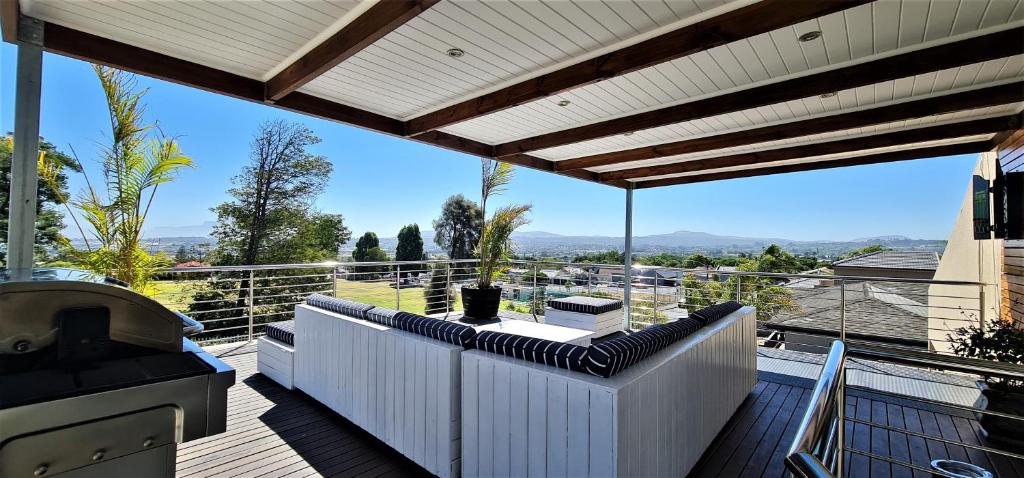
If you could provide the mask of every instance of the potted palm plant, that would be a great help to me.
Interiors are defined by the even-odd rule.
[[[973,325],[956,329],[948,338],[954,353],[960,356],[1016,364],[1024,364],[1024,332],[1019,325],[1007,320],[994,320],[985,328]],[[990,411],[1019,416],[1024,416],[1024,381],[999,377],[985,376],[979,383],[983,399],[980,407]],[[979,422],[984,440],[993,446],[1020,453],[1024,451],[1024,435],[1020,434],[1021,420],[990,414],[979,414]]]
[[[528,205],[510,205],[498,209],[489,220],[485,220],[475,252],[479,260],[476,284],[463,287],[461,294],[464,312],[464,320],[477,321],[493,320],[497,315],[501,297],[501,288],[493,286],[493,282],[504,270],[504,261],[510,257],[514,246],[510,236],[516,229],[528,223],[527,214],[532,207]],[[488,198],[505,190],[513,176],[513,170],[510,165],[489,160],[481,160],[481,215],[485,217],[486,206]]]
[[[501,297],[501,288],[493,285],[493,281],[503,272],[506,266],[504,261],[510,259],[514,246],[510,235],[518,228],[530,222],[525,216],[531,209],[531,205],[510,205],[498,209],[485,224],[477,248],[477,254],[479,259],[478,276],[475,285],[462,287],[462,299],[465,317],[470,320],[483,321],[494,319],[497,315]]]

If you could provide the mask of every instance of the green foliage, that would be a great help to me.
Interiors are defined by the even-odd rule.
[[[367,232],[357,240],[354,251],[352,253],[352,258],[357,262],[367,262],[371,261],[369,251],[373,249],[379,249],[379,240],[377,236],[374,232]]]
[[[424,312],[426,315],[444,312],[449,312],[454,310],[454,301],[456,294],[452,289],[452,285],[449,280],[447,267],[439,264],[431,268],[428,282],[423,291],[426,304]]]
[[[333,167],[328,158],[310,153],[307,149],[321,141],[312,131],[299,123],[289,123],[282,120],[272,120],[261,124],[250,145],[249,164],[232,180],[233,186],[228,192],[232,199],[211,209],[219,217],[212,235],[218,240],[212,263],[228,265],[313,262],[337,259],[338,249],[352,237],[341,215],[319,213],[312,208],[313,201],[324,189]]]
[[[192,160],[181,152],[177,140],[164,136],[156,125],[144,123],[145,107],[142,102],[147,90],[137,89],[134,75],[102,66],[94,66],[107,101],[111,132],[111,144],[103,148],[102,171],[104,188],[96,189],[86,174],[86,190],[70,202],[90,227],[88,235],[81,227],[87,250],[72,250],[70,254],[84,268],[122,280],[138,291],[145,292],[154,272],[168,265],[168,257],[151,255],[140,247],[142,230],[149,210],[159,186],[173,180],[180,169],[194,166]],[[43,155],[41,169],[44,177],[59,177],[63,165],[61,161],[51,161]]]
[[[175,254],[174,258],[174,262],[177,264],[188,262],[194,260],[189,250],[186,246],[182,245],[178,249]]]
[[[510,235],[518,228],[530,222],[525,215],[533,208],[529,205],[510,205],[498,209],[486,224],[481,235],[477,249],[477,254],[479,258],[479,272],[477,280],[477,286],[482,289],[491,287],[492,281],[504,270],[504,261],[510,258],[514,244]]]
[[[473,257],[473,253],[480,238],[480,234],[483,227],[483,215],[481,209],[472,201],[459,194],[449,197],[443,205],[440,217],[433,221],[433,228],[435,232],[434,242],[446,251],[450,259],[469,259]]]
[[[411,224],[403,227],[399,232],[397,237],[398,241],[395,254],[395,261],[418,261],[425,260],[424,245],[418,224]]]
[[[81,167],[72,157],[60,151],[52,144],[40,138],[39,182],[37,191],[35,247],[36,260],[44,262],[52,260],[50,253],[53,249],[65,248],[69,241],[61,234],[64,227],[63,216],[57,207],[66,207],[69,199],[65,169],[81,174]],[[14,145],[12,135],[10,133],[0,139],[0,244],[6,244],[8,227],[10,179]],[[0,251],[0,267],[5,263],[4,252]]]
[[[573,263],[610,264],[608,265],[624,264],[624,256],[622,252],[618,251],[604,251],[606,252],[590,253],[575,256],[572,260]]]
[[[481,158],[481,196],[480,209],[482,217],[486,217],[486,207],[488,199],[493,195],[503,193],[514,177],[514,167],[510,164]]]
[[[863,247],[849,252],[838,257],[836,261],[847,259],[858,256],[871,253],[891,250],[891,248],[881,245],[876,244]]]
[[[994,320],[984,329],[974,324],[956,329],[953,333],[947,335],[947,339],[950,343],[954,353],[959,356],[1020,365],[1024,363],[1024,331],[1019,324],[1009,320]],[[1024,392],[1024,381],[1003,379],[994,377],[985,377],[986,382],[993,388],[1007,391]]]

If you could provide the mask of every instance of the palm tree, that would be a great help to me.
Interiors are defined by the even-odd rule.
[[[76,251],[81,267],[117,278],[144,292],[152,273],[168,264],[167,258],[150,254],[141,247],[142,230],[159,185],[172,181],[181,168],[194,166],[192,160],[181,152],[177,139],[164,136],[157,126],[144,121],[145,107],[141,101],[148,90],[138,90],[134,75],[110,68],[94,65],[94,69],[99,79],[106,98],[112,134],[110,145],[104,148],[102,162],[103,187],[95,187],[83,171],[87,187],[71,203],[91,229],[88,234],[82,233],[86,246],[86,251]],[[59,170],[60,164],[44,164],[44,171]]]
[[[488,198],[494,194],[499,194],[507,190],[506,186],[511,183],[514,176],[514,170],[512,165],[488,159],[481,159],[481,196],[480,209],[481,215],[486,221],[486,207]]]

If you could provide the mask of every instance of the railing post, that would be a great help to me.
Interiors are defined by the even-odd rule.
[[[592,272],[590,268],[588,268],[587,271],[587,290],[588,296],[592,295],[593,294],[592,287]]]
[[[248,325],[247,332],[248,341],[253,341],[254,325],[254,269],[249,270],[248,293]]]
[[[396,310],[400,310],[401,271],[401,264],[396,265],[395,279],[395,294]]]
[[[536,309],[537,287],[537,282],[538,266],[534,263],[533,270],[533,274],[531,296],[531,314],[536,315]]]
[[[653,281],[654,281],[653,287],[654,297],[653,304],[652,325],[657,323],[657,317],[659,301],[658,296],[658,282],[660,276],[658,272],[659,270],[655,268]]]
[[[840,279],[840,329],[839,334],[840,340],[845,343],[846,337],[846,298],[845,279]]]
[[[445,295],[445,310],[446,316],[451,312],[450,308],[450,304],[451,300],[450,295],[452,285],[451,282],[451,262],[447,262],[446,265]]]
[[[836,398],[837,418],[838,422],[837,429],[836,456],[835,477],[844,477],[843,471],[844,467],[843,461],[845,454],[845,399],[846,379],[847,375],[844,367],[840,379],[839,391]]]
[[[339,266],[335,265],[332,271],[332,279],[333,293],[333,297],[337,298],[338,294],[338,288],[337,284],[338,278],[338,267]]]
[[[736,275],[736,301],[742,303],[741,300],[742,289],[741,284],[741,280],[742,276],[738,275]]]
[[[985,290],[985,285],[980,283],[979,288],[979,327],[981,331],[985,330],[986,317]]]

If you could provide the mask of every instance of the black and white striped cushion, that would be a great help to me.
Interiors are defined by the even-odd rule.
[[[366,319],[366,313],[374,306],[366,304],[336,298],[319,294],[312,294],[306,298],[306,303],[311,306],[331,311],[355,318],[362,319]]]
[[[266,325],[265,330],[266,336],[275,340],[294,346],[294,320],[271,323]]]
[[[613,299],[593,297],[574,296],[570,297],[549,300],[547,304],[551,308],[564,311],[594,315],[598,315],[607,312],[621,310],[623,305],[622,301]]]
[[[402,312],[392,309],[380,307],[375,307],[366,312],[366,320],[393,328],[399,328],[397,325],[396,316]]]
[[[697,320],[686,318],[674,322],[652,326],[636,333],[594,344],[589,347],[584,364],[587,372],[593,375],[604,377],[610,377],[635,364],[700,329],[701,325]]]
[[[471,346],[476,331],[471,327],[456,323],[417,315],[405,312],[399,312],[392,318],[393,327],[413,333],[467,348]]]
[[[575,345],[541,339],[490,331],[486,331],[478,333],[475,340],[475,347],[480,350],[574,371],[585,372],[583,362],[587,353],[587,348]]]
[[[741,304],[735,301],[727,302],[713,305],[692,313],[690,317],[699,321],[704,326],[721,319],[741,308]]]

